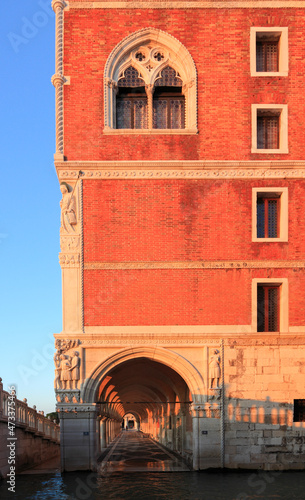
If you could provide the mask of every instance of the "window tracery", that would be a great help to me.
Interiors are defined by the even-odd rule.
[[[196,90],[196,71],[194,63],[186,48],[175,38],[159,30],[147,28],[128,37],[121,42],[109,56],[105,69],[105,132],[109,132],[119,129],[138,129],[154,131],[167,130],[178,130],[193,133],[197,133]]]

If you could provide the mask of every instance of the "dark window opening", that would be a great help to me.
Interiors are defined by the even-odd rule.
[[[257,238],[275,238],[279,237],[280,203],[280,198],[275,196],[271,194],[272,197],[260,196],[257,197]]]
[[[274,332],[279,331],[279,303],[280,291],[279,286],[267,286],[262,284],[257,286],[257,332]]]
[[[153,102],[153,128],[162,129],[183,129],[185,126],[185,100],[181,92],[179,88],[177,92],[170,91],[166,91],[165,88],[160,87],[155,90]]]
[[[294,408],[293,421],[296,422],[304,422],[305,420],[305,399],[295,399],[294,402]]]
[[[278,112],[266,115],[260,110],[258,110],[257,123],[257,149],[279,149],[279,134],[280,116]],[[270,113],[270,110],[267,111]]]
[[[279,72],[279,40],[268,41],[263,39],[261,40],[257,40],[256,47],[256,72]]]
[[[182,81],[179,74],[174,69],[168,66],[161,71],[160,75],[155,82],[155,88],[153,98],[153,128],[162,129],[181,129],[185,128],[185,99],[182,93]]]
[[[143,80],[136,69],[131,66],[125,70],[124,74],[118,81],[118,92],[116,102],[116,125],[117,129],[143,129],[147,128],[147,97],[145,91],[145,85]]]

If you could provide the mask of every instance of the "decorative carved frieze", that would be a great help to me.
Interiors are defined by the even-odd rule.
[[[80,236],[78,235],[73,236],[67,235],[61,235],[60,238],[60,246],[61,250],[63,253],[68,252],[79,250],[80,246]]]
[[[116,167],[100,168],[83,170],[81,175],[83,179],[173,179],[265,179],[284,179],[305,178],[305,168],[284,168],[263,168],[259,166],[256,168],[227,168],[214,168],[182,169],[173,168],[168,167],[160,168],[160,164],[156,161],[155,170],[150,169],[155,166],[150,164],[149,168],[137,169],[129,169]],[[58,174],[60,179],[71,180],[77,178],[80,171],[72,168],[68,170],[59,169]]]
[[[65,268],[70,267],[68,268],[75,267],[79,267],[80,265],[80,254],[59,253],[59,261],[62,268]]]
[[[161,345],[163,344],[168,346],[186,344],[200,344],[216,346],[220,344],[220,339],[213,340],[209,339],[201,338],[189,338],[186,336],[182,338],[176,338],[160,336],[161,337],[148,338],[144,336],[130,336],[129,334],[128,338],[101,338],[97,340],[83,340],[83,347],[89,346],[120,345],[120,346],[127,345]]]
[[[78,390],[66,390],[56,389],[55,391],[56,397],[56,401],[59,403],[80,403],[80,391]]]
[[[59,354],[65,353],[67,351],[74,348],[78,347],[81,343],[82,342],[78,339],[56,339],[55,342],[55,347]]]
[[[149,1],[132,1],[113,1],[103,2],[99,1],[95,2],[71,2],[70,7],[72,9],[153,9],[217,9],[258,8],[262,9],[269,8],[305,8],[305,2],[301,0],[283,0],[280,2],[276,0],[224,0],[222,1],[200,0],[198,1],[167,1],[163,2]]]
[[[84,270],[105,269],[152,269],[260,269],[305,268],[305,261],[193,261],[179,262],[176,261],[172,262],[120,262],[116,263],[110,262],[92,262],[84,264]]]

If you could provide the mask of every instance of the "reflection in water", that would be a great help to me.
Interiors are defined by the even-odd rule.
[[[305,500],[305,472],[255,472],[215,471],[176,473],[163,473],[155,472],[114,474],[101,476],[94,473],[72,473],[44,475],[26,475],[17,477],[15,494],[7,491],[7,485],[4,479],[0,484],[0,500],[14,499],[21,500],[110,500],[114,499],[129,500],[133,499],[146,500],[249,500],[256,499],[269,500]]]

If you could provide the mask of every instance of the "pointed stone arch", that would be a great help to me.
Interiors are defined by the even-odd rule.
[[[159,347],[152,347],[141,346],[137,347],[124,349],[113,354],[97,366],[92,372],[89,377],[85,382],[81,391],[81,398],[84,403],[94,403],[98,397],[99,386],[104,377],[113,369],[124,362],[139,358],[147,358],[153,361],[166,365],[174,371],[178,373],[185,382],[189,389],[191,394],[193,403],[198,404],[202,404],[205,402],[206,388],[203,378],[195,366],[182,356],[174,351]]]
[[[115,98],[117,90],[117,85],[121,74],[131,65],[141,74],[147,88],[152,88],[155,80],[162,69],[169,65],[178,73],[182,80],[183,84],[183,93],[185,97],[185,128],[183,132],[197,133],[197,73],[195,64],[191,55],[184,45],[177,39],[171,35],[159,29],[148,27],[133,33],[122,40],[113,50],[110,54],[105,65],[104,76],[104,109],[105,131],[110,131],[116,128],[115,116],[116,114],[116,107]],[[141,52],[141,58],[136,56]],[[161,59],[157,60],[159,52]],[[158,132],[151,128],[150,133],[153,131]]]

